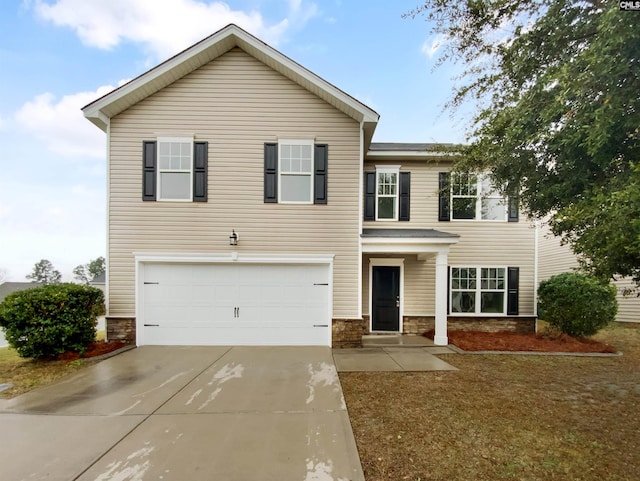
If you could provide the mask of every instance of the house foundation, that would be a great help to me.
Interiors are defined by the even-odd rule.
[[[106,324],[106,341],[124,341],[132,344],[136,344],[136,321],[135,317],[118,317],[106,316],[105,320]]]

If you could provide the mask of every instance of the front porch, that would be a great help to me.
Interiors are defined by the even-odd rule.
[[[362,229],[361,242],[363,257],[363,308],[366,333],[404,333],[405,314],[426,314],[434,320],[435,335],[434,344],[440,346],[447,346],[448,255],[450,247],[459,241],[459,235],[428,229]],[[420,304],[415,299],[424,298]]]

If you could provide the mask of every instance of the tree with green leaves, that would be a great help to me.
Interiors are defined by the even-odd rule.
[[[48,259],[43,259],[35,264],[31,274],[30,274],[25,277],[33,282],[38,282],[44,284],[55,284],[61,282],[61,273],[55,269],[52,263]]]
[[[82,283],[87,285],[95,278],[105,273],[105,257],[99,257],[86,264],[76,266],[73,270],[73,272],[75,279]]]
[[[487,171],[504,193],[519,191],[522,204],[533,217],[549,220],[553,233],[561,236],[583,260],[585,268],[599,277],[630,276],[640,284],[640,19],[638,12],[620,10],[618,2],[599,0],[465,0],[457,2],[442,0],[428,0],[406,16],[424,16],[433,24],[433,32],[445,40],[439,64],[456,60],[464,65],[463,84],[455,89],[448,106],[453,109],[469,101],[478,105],[471,124],[467,145],[460,147],[456,171]]]

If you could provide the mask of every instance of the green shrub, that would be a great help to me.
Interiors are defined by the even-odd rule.
[[[617,313],[616,287],[593,277],[571,272],[567,272],[550,278],[540,283],[538,294],[538,316],[549,323],[552,327],[572,336],[589,336],[594,334],[611,322]]]
[[[104,298],[102,290],[92,287],[66,283],[47,285],[27,290],[15,292],[7,296],[0,305],[0,326],[4,328],[7,341],[18,353],[21,357],[40,358],[51,358],[70,350],[84,352],[89,344],[95,340],[97,316],[104,314]]]

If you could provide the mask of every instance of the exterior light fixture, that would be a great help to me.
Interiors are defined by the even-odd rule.
[[[238,234],[235,233],[235,230],[232,230],[232,234],[229,237],[229,241],[231,246],[237,246],[239,238]]]

